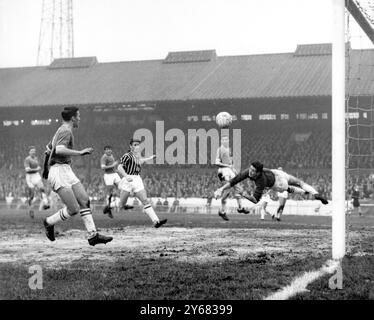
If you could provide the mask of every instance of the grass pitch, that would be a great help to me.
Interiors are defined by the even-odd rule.
[[[159,229],[153,228],[147,217],[142,212],[131,212],[115,213],[115,219],[110,219],[99,212],[94,213],[95,223],[102,233],[114,236],[114,240],[106,245],[88,246],[81,218],[77,216],[57,227],[58,235],[55,242],[51,242],[45,237],[41,219],[51,212],[36,212],[36,219],[30,219],[25,210],[0,210],[0,299],[114,299],[139,300],[168,299],[176,300],[235,299],[242,300],[263,298],[291,283],[294,278],[306,272],[320,268],[331,256],[331,217],[285,216],[282,222],[260,221],[258,216],[232,214],[229,221],[223,221],[215,214],[160,213],[159,216],[168,218],[168,224]],[[297,295],[292,299],[374,299],[374,217],[349,217],[347,222],[350,226],[348,254],[343,261],[344,289],[335,291],[328,288],[328,277],[322,278],[308,286],[308,292]],[[29,268],[35,265],[41,266],[43,274],[43,289],[33,291],[29,286]]]

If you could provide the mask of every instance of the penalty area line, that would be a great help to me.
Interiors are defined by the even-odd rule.
[[[306,272],[301,276],[293,280],[291,284],[283,288],[267,297],[264,298],[264,300],[286,300],[299,293],[302,293],[307,291],[306,287],[311,283],[323,276],[327,274],[330,274],[337,270],[337,269],[341,261],[333,260],[328,260],[323,267],[316,271]]]

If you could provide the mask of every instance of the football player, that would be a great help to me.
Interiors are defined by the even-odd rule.
[[[281,170],[264,168],[262,163],[256,161],[251,163],[250,167],[237,175],[223,186],[214,192],[214,196],[217,198],[221,197],[223,192],[228,189],[247,178],[255,182],[256,187],[253,195],[249,197],[249,200],[256,204],[261,198],[265,189],[268,188],[280,192],[286,191],[289,193],[296,193],[304,195],[310,194],[313,195],[314,199],[319,200],[324,204],[328,204],[328,201],[317,192],[313,187],[301,180]]]
[[[229,144],[229,138],[226,134],[221,137],[221,144],[216,153],[216,159],[215,163],[218,167],[218,177],[221,182],[227,182],[231,179],[235,177],[237,173],[233,165],[233,160],[230,149]],[[228,220],[226,203],[230,195],[230,190],[226,190],[223,194],[221,200],[221,207],[218,212],[218,215],[223,219],[227,221]],[[250,212],[242,207],[242,201],[241,196],[242,190],[240,186],[236,185],[234,188],[234,196],[237,201],[238,207],[237,212],[247,214]]]
[[[29,214],[31,218],[34,218],[34,213],[31,206],[35,195],[35,190],[40,190],[42,201],[41,199],[39,210],[43,209],[46,210],[50,208],[48,199],[41,176],[39,172],[41,169],[36,153],[36,149],[33,145],[29,149],[29,154],[24,160],[24,166],[26,174],[26,180],[28,192],[28,196]]]

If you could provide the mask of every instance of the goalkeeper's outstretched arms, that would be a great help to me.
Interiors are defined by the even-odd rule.
[[[240,182],[244,180],[249,177],[249,169],[247,169],[241,172],[225,184],[214,192],[214,196],[216,199],[220,197],[224,191],[234,186]]]

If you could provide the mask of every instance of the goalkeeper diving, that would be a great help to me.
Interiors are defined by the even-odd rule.
[[[289,193],[295,193],[303,195],[311,194],[316,200],[320,200],[324,205],[328,204],[328,201],[317,192],[316,189],[303,181],[281,170],[264,168],[262,162],[256,161],[251,163],[250,167],[240,173],[214,192],[214,197],[217,199],[221,197],[224,191],[234,186],[238,183],[248,178],[254,182],[256,186],[253,194],[245,198],[256,204],[259,202],[265,190],[270,189],[279,192],[287,191]]]

